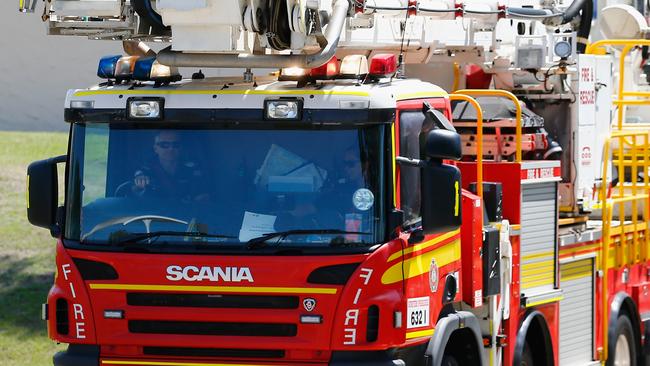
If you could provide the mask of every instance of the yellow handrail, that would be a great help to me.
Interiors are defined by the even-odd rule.
[[[600,267],[603,272],[602,283],[602,303],[603,311],[602,334],[603,342],[602,361],[607,359],[607,346],[609,297],[607,292],[608,284],[608,274],[610,259],[610,247],[614,243],[614,237],[618,236],[618,242],[615,246],[613,263],[616,268],[647,261],[649,256],[648,250],[650,246],[650,225],[648,221],[650,217],[650,206],[648,202],[650,183],[648,175],[650,164],[650,132],[646,130],[620,130],[614,132],[606,140],[603,152],[603,166],[602,183],[600,191],[600,199],[602,203],[602,235],[601,260]],[[608,187],[606,183],[608,179],[610,164],[615,165],[618,171],[618,180],[617,189],[612,192],[612,198],[608,198]],[[638,182],[638,174],[641,169],[645,172],[643,182]],[[642,219],[639,219],[639,205],[643,205]],[[630,206],[629,222],[626,213],[626,203]],[[616,219],[618,227],[616,231],[612,230]],[[628,242],[631,235],[631,244]]]
[[[650,92],[626,92],[624,87],[625,83],[625,60],[630,51],[636,47],[641,46],[650,46],[650,40],[640,39],[625,40],[623,39],[607,39],[594,42],[587,47],[586,54],[599,54],[605,46],[623,46],[619,59],[618,99],[613,102],[618,107],[617,114],[618,122],[617,126],[619,130],[623,130],[625,106],[630,105],[650,104],[650,100],[626,100],[625,97],[639,97],[650,98]]]
[[[487,96],[500,97],[510,99],[514,103],[516,110],[516,154],[515,158],[517,163],[522,162],[522,109],[519,101],[515,95],[505,90],[483,89],[463,89],[455,92],[455,94],[464,94],[476,96]]]
[[[619,244],[615,249],[615,266],[620,267],[627,264],[633,264],[647,260],[650,236],[648,221],[650,217],[650,208],[648,204],[649,194],[644,194],[608,199],[603,203],[603,237],[601,251],[600,264],[602,272],[602,300],[601,304],[603,313],[601,327],[603,343],[602,356],[602,361],[607,360],[608,352],[609,299],[608,294],[609,256],[609,249],[613,242],[613,235],[619,235]],[[625,225],[625,203],[630,203],[634,206],[631,217],[632,225]],[[621,231],[615,234],[611,230],[614,217],[615,207],[618,207],[617,219]],[[644,204],[643,218],[640,223],[636,210],[638,203]],[[622,260],[625,246],[628,247],[627,256],[627,263]],[[628,246],[627,237],[632,232],[632,244]],[[638,237],[641,230],[645,231],[642,240]],[[635,256],[638,249],[639,257]]]
[[[483,199],[483,113],[480,104],[473,98],[467,95],[461,94],[450,94],[449,97],[451,101],[456,100],[461,101],[465,101],[472,105],[475,109],[477,114],[477,145],[476,149],[477,159],[477,193],[481,200]]]

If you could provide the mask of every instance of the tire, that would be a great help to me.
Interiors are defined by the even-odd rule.
[[[534,361],[532,351],[530,347],[528,342],[526,342],[524,346],[524,350],[523,350],[521,362],[521,366],[534,366]]]
[[[610,354],[608,355],[607,366],[637,366],[637,356],[635,348],[636,341],[634,335],[633,326],[627,315],[622,315],[617,319],[615,331],[616,330],[614,339],[609,339],[610,345]]]
[[[452,355],[444,355],[441,365],[442,366],[460,366],[460,364],[456,358]]]

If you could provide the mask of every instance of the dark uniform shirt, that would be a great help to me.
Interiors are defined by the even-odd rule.
[[[149,177],[149,184],[145,189],[144,195],[153,197],[183,199],[191,200],[199,195],[206,193],[204,177],[197,164],[190,162],[184,162],[179,164],[174,174],[170,174],[165,171],[158,160],[154,159],[137,170],[134,175],[136,177],[141,176],[145,176]]]

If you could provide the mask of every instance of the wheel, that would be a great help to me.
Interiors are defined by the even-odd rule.
[[[460,366],[460,364],[456,358],[452,355],[447,355],[449,354],[445,355],[444,356],[441,365],[442,366]]]
[[[528,342],[526,342],[524,346],[523,354],[522,355],[521,366],[534,366],[534,361],[531,348],[530,347]]]
[[[637,366],[635,347],[635,341],[632,323],[626,315],[622,315],[617,319],[616,326],[616,336],[612,339],[609,340],[613,350],[613,352],[610,351],[607,362],[608,366]]]

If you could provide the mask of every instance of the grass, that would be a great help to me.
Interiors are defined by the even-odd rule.
[[[58,350],[64,349],[47,338],[46,324],[41,319],[41,304],[45,302],[49,289],[53,282],[55,242],[47,230],[34,227],[29,224],[26,217],[25,200],[25,186],[26,168],[32,161],[65,154],[67,146],[67,135],[60,133],[40,133],[0,132],[0,310],[0,363],[4,366],[31,366],[52,365],[51,357]]]

